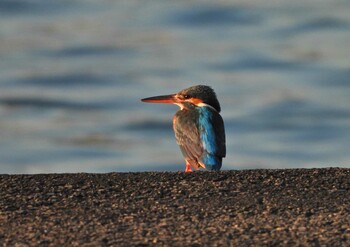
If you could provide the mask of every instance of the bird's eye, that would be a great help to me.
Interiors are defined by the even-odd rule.
[[[184,100],[185,99],[189,99],[191,97],[188,95],[183,95]]]

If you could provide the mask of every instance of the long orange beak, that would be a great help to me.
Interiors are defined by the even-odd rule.
[[[170,94],[172,95],[167,95],[157,96],[141,99],[141,101],[151,103],[177,103],[176,94]]]

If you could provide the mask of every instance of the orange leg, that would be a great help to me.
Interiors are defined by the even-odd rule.
[[[186,163],[186,167],[185,172],[192,172],[192,171],[191,167],[189,163]]]

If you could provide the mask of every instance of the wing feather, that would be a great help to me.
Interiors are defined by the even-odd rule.
[[[179,145],[182,152],[184,156],[187,161],[197,161],[198,157],[202,154],[204,148],[200,145],[200,138],[199,131],[198,127],[196,123],[197,122],[196,117],[191,114],[187,111],[178,111],[174,118],[174,130],[177,143]]]
[[[199,118],[199,122],[202,144],[205,151],[210,154],[220,157],[225,157],[226,155],[225,135],[224,124],[223,120],[219,113],[208,108],[203,108],[205,109],[201,109],[201,117]]]

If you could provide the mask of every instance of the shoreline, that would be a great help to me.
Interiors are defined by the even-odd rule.
[[[195,172],[191,173],[177,172],[97,173],[84,173],[20,175],[0,175],[0,244],[5,245],[53,246],[62,245],[133,246],[164,245],[219,246],[280,245],[343,246],[350,245],[350,168],[332,168],[304,169],[288,169],[228,170],[217,172]]]

